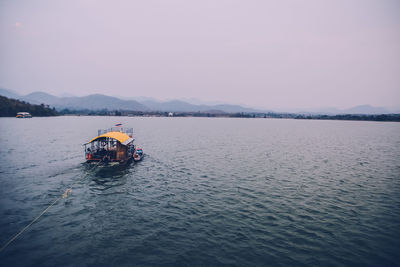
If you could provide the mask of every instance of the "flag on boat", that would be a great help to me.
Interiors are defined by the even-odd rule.
[[[114,126],[122,126],[122,123],[119,123]]]

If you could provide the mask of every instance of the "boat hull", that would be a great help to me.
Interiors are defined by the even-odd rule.
[[[137,162],[141,161],[144,157],[144,153],[143,155],[135,155],[133,158],[134,161]]]

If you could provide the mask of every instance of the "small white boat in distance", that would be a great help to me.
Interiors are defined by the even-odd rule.
[[[30,113],[26,112],[18,112],[16,116],[16,118],[32,118],[32,115]]]

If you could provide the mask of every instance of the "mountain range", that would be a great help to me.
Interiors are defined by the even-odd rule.
[[[14,91],[0,88],[0,95],[10,98],[25,101],[34,104],[45,104],[54,107],[58,110],[66,109],[75,110],[116,110],[139,111],[147,112],[151,111],[172,112],[202,112],[225,113],[236,113],[240,112],[249,113],[266,113],[274,111],[244,107],[240,105],[222,104],[200,104],[205,102],[192,100],[192,101],[173,100],[167,101],[160,101],[147,97],[122,99],[118,97],[109,96],[100,94],[93,94],[81,97],[73,96],[66,94],[62,96],[56,96],[43,92],[34,92],[27,95],[21,95]],[[399,113],[400,110],[390,110],[380,107],[375,107],[368,105],[362,105],[348,109],[342,110],[335,108],[328,108],[301,110],[302,109],[292,110],[281,110],[278,112],[309,114],[378,114]]]
[[[14,91],[0,88],[0,95],[6,96],[6,97],[25,101],[34,104],[45,104],[54,107],[58,110],[66,109],[77,110],[100,110],[104,109],[113,110],[145,111],[178,112],[204,112],[227,113],[244,112],[248,113],[265,112],[260,110],[243,107],[239,105],[220,104],[218,105],[198,105],[179,100],[174,100],[161,102],[150,98],[144,98],[140,102],[131,98],[125,100],[117,97],[96,94],[80,97],[73,96],[63,97],[56,96],[43,92],[34,92],[27,95],[20,95]]]

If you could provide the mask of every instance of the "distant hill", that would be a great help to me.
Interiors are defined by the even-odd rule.
[[[151,109],[155,111],[159,111],[182,112],[205,112],[212,111],[214,112],[219,111],[223,113],[228,113],[245,112],[249,113],[260,112],[264,112],[259,110],[248,108],[243,107],[238,105],[196,105],[192,104],[182,101],[178,100],[174,100],[165,102],[160,102],[148,100],[146,101],[142,101],[142,103]]]
[[[159,111],[183,112],[196,112],[201,110],[195,105],[190,104],[182,101],[176,100],[169,101],[165,102],[159,102],[148,100],[142,101],[142,103],[148,107],[152,110]]]
[[[340,111],[343,113],[352,114],[383,114],[390,113],[389,111],[384,108],[380,107],[375,107],[368,105],[361,105],[345,110]]]
[[[57,97],[46,93],[40,92],[35,92],[30,94],[23,97],[23,99],[32,103],[45,103],[51,106],[55,107],[59,110],[63,109],[84,110],[84,109],[91,110],[100,110],[104,109],[113,110],[120,110],[143,111],[148,111],[149,108],[134,100],[122,100],[118,98],[99,94],[95,94],[82,97]]]
[[[292,113],[307,114],[323,114],[330,115],[351,114],[370,114],[368,115],[384,114],[397,113],[381,107],[376,107],[369,105],[360,105],[347,109],[340,109],[333,107],[320,108],[304,109],[292,109],[288,111]],[[284,112],[284,109],[279,111]]]
[[[237,105],[223,104],[219,104],[221,105],[215,105],[210,107],[213,109],[222,110],[229,113],[245,112],[246,113],[260,113],[269,112],[269,111],[253,109],[254,108],[248,108]]]
[[[149,110],[149,108],[134,100],[122,100],[118,98],[112,97],[107,96],[99,94],[96,94],[83,97],[77,97],[61,98],[57,104],[58,107],[63,108],[82,109],[99,110],[103,109],[114,110],[122,110],[141,111],[145,111]]]
[[[21,101],[15,99],[11,99],[4,96],[0,96],[0,117],[15,117],[18,112],[28,112],[33,116],[55,116],[59,114],[55,111],[55,110],[45,106],[46,105],[34,105]]]
[[[19,99],[21,97],[18,93],[12,90],[8,89],[0,88],[0,95],[3,96],[8,97],[6,98]]]
[[[39,104],[46,103],[46,104],[54,106],[54,103],[56,103],[58,99],[58,97],[42,92],[35,92],[22,97],[21,98],[21,99],[29,102],[35,104]]]
[[[56,108],[58,110],[66,109],[75,110],[101,110],[105,109],[112,110],[148,111],[175,112],[202,112],[225,113],[248,112],[246,113],[263,112],[263,111],[250,108],[246,108],[238,105],[197,105],[188,103],[184,101],[176,100],[161,102],[156,101],[149,98],[143,98],[144,100],[140,101],[129,99],[125,100],[115,97],[108,96],[100,94],[95,94],[82,97],[59,97],[43,92],[35,92],[24,96],[19,96],[20,99],[35,104],[39,104],[44,103]]]
[[[215,102],[206,102],[194,99],[189,99],[184,101],[180,100],[160,101],[146,97],[131,97],[123,98],[115,97],[99,94],[94,94],[82,97],[70,96],[63,93],[64,97],[59,97],[43,92],[36,92],[23,96],[12,90],[0,88],[0,94],[7,97],[22,100],[34,104],[42,104],[49,105],[59,110],[66,109],[78,111],[81,110],[90,110],[94,111],[105,110],[119,110],[145,112],[151,111],[158,112],[190,112],[213,113],[267,113],[276,112],[306,114],[336,115],[343,114],[385,114],[396,113],[397,110],[389,110],[382,107],[375,107],[368,105],[362,105],[347,109],[338,109],[334,107],[330,107],[309,109],[282,109],[273,111],[269,110],[264,110],[240,106],[241,105],[222,104]]]

